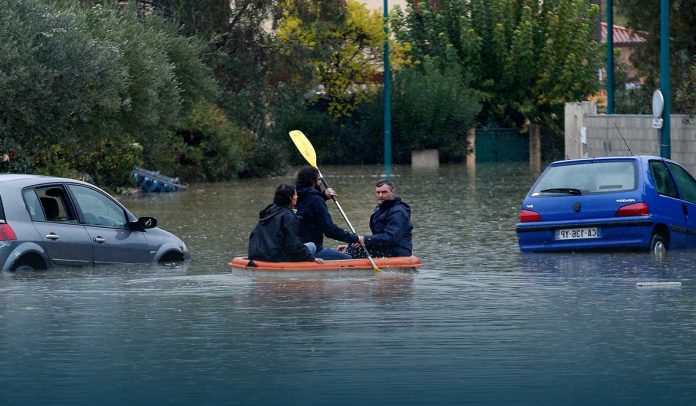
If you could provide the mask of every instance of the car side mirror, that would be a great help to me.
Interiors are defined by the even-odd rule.
[[[139,217],[137,221],[128,223],[130,229],[133,230],[143,231],[147,229],[153,228],[157,226],[157,219],[153,217]]]

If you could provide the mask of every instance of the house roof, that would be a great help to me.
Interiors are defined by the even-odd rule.
[[[640,44],[646,42],[646,39],[639,34],[625,27],[613,25],[613,41],[614,45],[635,45]],[[602,21],[601,26],[602,31],[601,33],[603,41],[606,41],[607,35],[607,24]]]

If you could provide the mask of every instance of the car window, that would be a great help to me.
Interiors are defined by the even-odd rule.
[[[532,196],[563,194],[583,194],[606,193],[634,190],[637,184],[636,177],[636,166],[634,161],[622,161],[592,162],[588,161],[576,164],[552,166],[545,171],[532,190]]]
[[[649,163],[652,176],[658,193],[664,195],[675,198],[678,198],[678,194],[677,189],[671,175],[662,161],[653,160]]]
[[[78,185],[68,185],[85,220],[85,224],[110,227],[125,227],[127,222],[125,213],[121,207],[104,194],[91,188]]]
[[[682,199],[692,203],[696,203],[696,182],[690,174],[682,167],[672,163],[668,163],[668,167],[673,175]]]
[[[24,202],[28,212],[29,212],[30,216],[33,221],[47,221],[43,211],[41,203],[33,188],[27,188],[22,191]]]
[[[35,188],[35,192],[39,199],[42,209],[45,221],[61,222],[68,223],[77,223],[76,217],[70,207],[63,188],[59,186],[50,186],[48,187]]]

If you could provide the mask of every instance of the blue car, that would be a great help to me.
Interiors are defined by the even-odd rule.
[[[649,250],[658,255],[663,255],[668,250],[696,247],[696,182],[686,169],[674,161],[653,156],[626,156],[558,161],[549,165],[536,181],[522,203],[519,222],[516,227],[520,251],[633,250]]]

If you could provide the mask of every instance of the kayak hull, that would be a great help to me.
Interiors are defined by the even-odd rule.
[[[328,260],[321,264],[314,262],[305,261],[301,262],[275,262],[254,260],[252,265],[247,257],[235,257],[229,263],[232,267],[250,270],[287,271],[316,271],[339,270],[371,270],[372,266],[367,258],[359,259],[333,260]],[[373,258],[377,266],[381,269],[415,269],[420,267],[421,263],[420,259],[414,256],[406,257]]]

